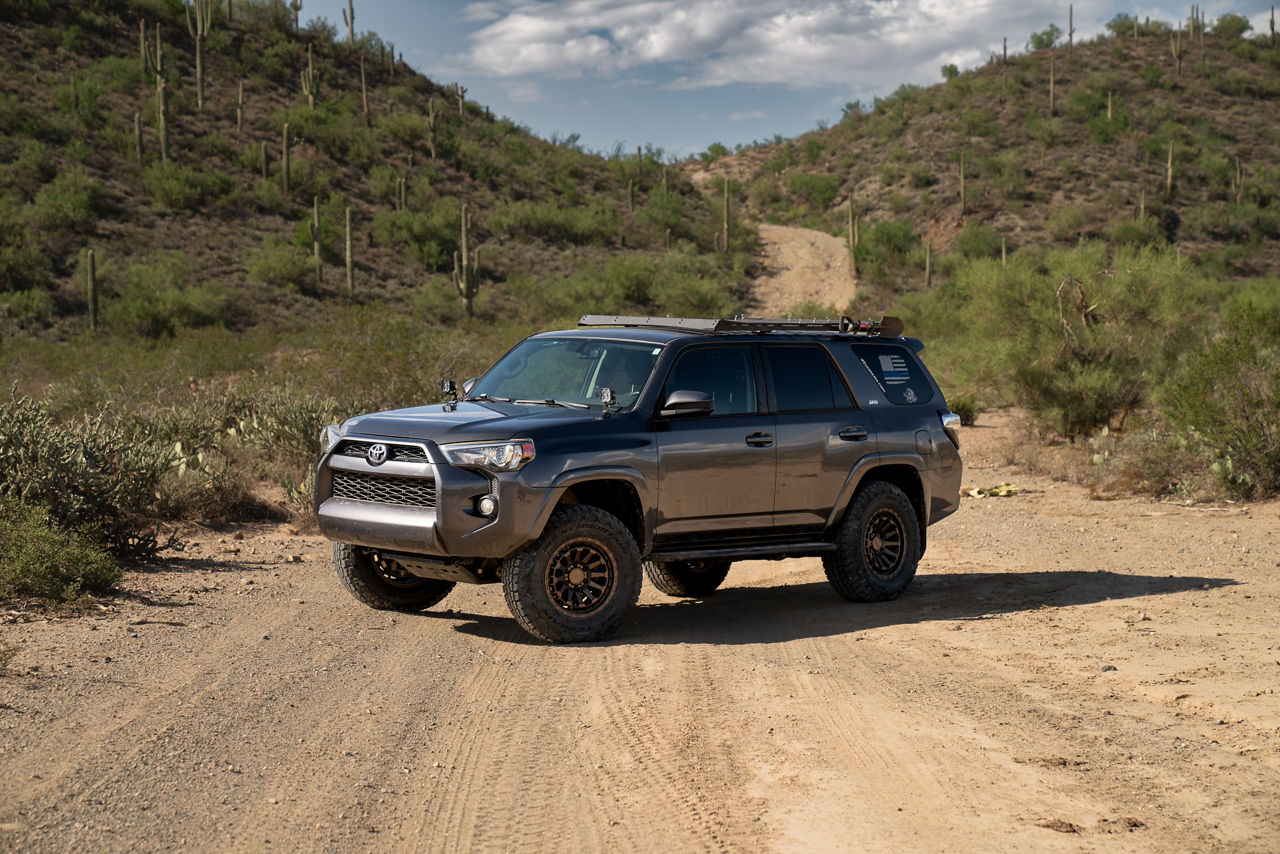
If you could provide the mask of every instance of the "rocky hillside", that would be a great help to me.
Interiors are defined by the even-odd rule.
[[[478,292],[477,310],[523,312],[526,293],[585,269],[605,269],[628,257],[641,266],[659,264],[655,256],[679,253],[690,281],[717,279],[728,294],[740,278],[727,254],[714,252],[722,214],[653,148],[606,158],[545,141],[467,98],[465,86],[427,79],[397,60],[393,47],[372,33],[341,31],[278,0],[202,0],[187,8],[174,0],[107,0],[82,4],[0,1],[0,216],[0,307],[5,328],[77,332],[89,325],[88,250],[93,250],[101,324],[110,332],[160,336],[186,326],[217,325],[236,328],[313,316],[332,300],[426,304],[426,314],[449,317],[458,304],[455,277]],[[657,299],[642,289],[632,300],[642,308]]]
[[[1051,32],[1034,34],[1032,42],[1053,45],[1024,55],[994,56],[985,66],[962,73],[944,67],[945,81],[926,88],[907,86],[872,104],[849,104],[840,122],[800,137],[749,149],[713,161],[710,174],[731,176],[745,210],[764,221],[813,226],[844,236],[849,229],[849,203],[859,223],[859,273],[871,280],[922,282],[926,242],[935,252],[956,249],[969,256],[1000,254],[1001,248],[1069,246],[1086,237],[1120,245],[1172,245],[1210,274],[1230,278],[1280,273],[1280,139],[1275,118],[1280,96],[1280,50],[1269,36],[1243,32],[1244,18],[1228,14],[1206,28],[1137,22],[1121,15],[1110,26],[1113,34],[1068,47]]]

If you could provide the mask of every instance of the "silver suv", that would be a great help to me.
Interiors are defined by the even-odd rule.
[[[362,415],[324,429],[316,483],[316,509],[321,529],[333,542],[338,577],[356,598],[375,608],[420,610],[439,603],[457,583],[501,583],[511,612],[526,631],[551,643],[599,640],[614,633],[637,601],[643,572],[657,589],[673,596],[703,597],[717,590],[734,560],[819,556],[834,590],[853,602],[896,598],[910,584],[927,543],[926,528],[957,510],[961,472],[956,417],[917,354],[921,342],[902,336],[902,321],[703,319],[586,316],[577,329],[540,333],[517,344],[478,379],[442,382],[447,403]]]

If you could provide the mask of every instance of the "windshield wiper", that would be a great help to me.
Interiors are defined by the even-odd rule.
[[[498,402],[512,402],[512,398],[498,397],[491,396],[486,393],[482,393],[478,395],[462,398],[463,401],[470,402],[481,402],[485,401]]]
[[[537,400],[527,399],[518,399],[513,402],[517,404],[530,405],[541,405],[554,406],[577,409],[590,409],[587,404],[572,402],[560,401],[550,398]]]

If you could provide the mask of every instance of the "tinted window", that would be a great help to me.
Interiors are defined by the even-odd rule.
[[[728,348],[699,348],[685,352],[676,363],[666,385],[667,394],[679,390],[701,391],[711,396],[714,408],[713,415],[740,413],[752,413],[756,411],[755,377],[750,349],[743,347]]]
[[[777,410],[781,412],[820,410],[852,407],[849,396],[824,350],[819,347],[792,347],[770,346],[767,351]]]
[[[876,380],[890,402],[903,405],[926,403],[932,399],[934,391],[931,384],[912,355],[902,347],[886,345],[853,344],[854,351]]]

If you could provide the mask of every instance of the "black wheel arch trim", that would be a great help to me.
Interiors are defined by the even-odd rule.
[[[930,491],[929,479],[924,474],[927,468],[924,459],[918,454],[907,452],[894,453],[873,453],[860,459],[850,472],[842,488],[837,501],[826,522],[826,530],[833,530],[838,526],[862,483],[876,470],[892,467],[898,469],[909,468],[914,474],[914,485],[918,487],[918,503],[915,496],[907,493],[915,507],[920,524],[923,550],[925,531],[929,523]]]
[[[647,554],[652,546],[652,524],[644,508],[653,506],[656,502],[646,479],[638,469],[630,466],[597,466],[561,472],[544,492],[542,502],[535,514],[527,535],[527,542],[533,542],[540,538],[554,511],[559,507],[565,496],[573,487],[588,483],[606,481],[621,481],[635,490],[641,514],[639,522],[641,536],[636,538],[641,555]],[[637,533],[627,519],[620,519],[633,534]]]

